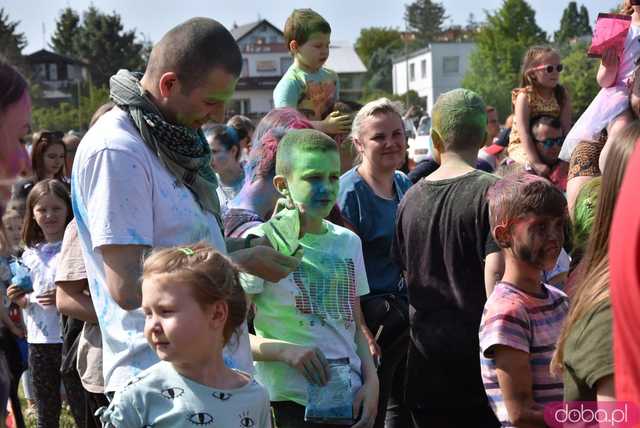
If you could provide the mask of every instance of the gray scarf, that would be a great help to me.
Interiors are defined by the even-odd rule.
[[[211,213],[215,216],[219,224],[221,224],[219,202],[216,191],[217,185],[217,178],[210,165],[211,151],[202,130],[195,131],[189,128],[169,123],[165,120],[155,104],[151,101],[140,84],[141,73],[133,73],[123,69],[110,78],[110,97],[116,105],[128,113],[141,135],[144,142],[158,157],[161,162],[171,173],[176,179],[180,185],[185,185],[192,192],[202,209]]]

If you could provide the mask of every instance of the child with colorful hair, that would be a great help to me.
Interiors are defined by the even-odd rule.
[[[295,9],[287,19],[284,30],[285,41],[294,61],[277,85],[274,91],[274,107],[293,107],[305,114],[312,122],[315,129],[333,135],[343,133],[348,133],[351,123],[351,116],[333,110],[334,103],[339,99],[339,79],[335,72],[324,67],[329,55],[331,28],[328,22],[316,12],[310,9]]]
[[[503,427],[545,427],[543,405],[563,398],[563,382],[549,373],[549,366],[562,325],[568,310],[568,299],[565,293],[541,281],[542,272],[553,268],[562,249],[567,206],[563,193],[545,179],[528,173],[521,173],[502,178],[488,191],[491,228],[495,240],[502,250],[505,260],[505,272],[486,302],[479,331],[481,367],[483,382],[490,404]]]

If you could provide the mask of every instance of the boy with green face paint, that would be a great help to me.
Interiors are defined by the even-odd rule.
[[[488,404],[480,373],[478,331],[484,303],[496,280],[501,261],[499,248],[492,238],[486,192],[498,177],[475,169],[478,151],[485,139],[487,122],[484,103],[478,95],[468,90],[458,89],[440,95],[433,109],[432,139],[435,159],[442,166],[433,173],[412,186],[399,205],[396,220],[396,231],[392,246],[392,255],[405,273],[411,311],[410,322],[410,342],[407,359],[406,403],[416,427],[449,426],[455,421],[455,426],[498,427],[499,423]],[[452,419],[452,409],[456,416]]]
[[[365,338],[358,326],[361,321],[359,296],[369,293],[360,240],[353,232],[324,220],[335,204],[339,188],[340,162],[336,142],[317,130],[295,130],[289,132],[281,141],[277,149],[275,187],[300,213],[302,260],[297,270],[281,281],[273,284],[249,275],[241,275],[241,283],[257,307],[254,323],[257,337],[251,338],[257,378],[268,388],[277,423],[279,428],[324,426],[323,422],[305,422],[305,406],[312,407],[308,397],[326,388],[327,382],[343,382],[342,399],[337,402],[348,414],[348,419],[358,420],[355,426],[359,428],[372,426],[376,412],[379,386],[375,367]],[[264,224],[248,231],[253,235],[262,236],[270,225]],[[331,362],[341,360],[344,378],[339,379]]]
[[[332,110],[339,94],[339,80],[337,74],[333,71],[323,67],[328,57],[330,40],[331,28],[327,21],[314,11],[310,9],[295,9],[285,23],[284,34],[288,49],[294,58],[294,62],[284,75],[274,90],[274,107],[292,107],[298,109],[312,121],[314,128],[331,135],[349,132],[351,117]]]

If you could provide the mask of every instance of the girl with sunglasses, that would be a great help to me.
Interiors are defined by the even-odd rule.
[[[549,116],[560,120],[563,134],[569,131],[571,123],[571,106],[569,94],[565,88],[559,84],[559,76],[563,69],[558,52],[548,46],[534,46],[527,51],[523,59],[521,79],[521,87],[512,90],[512,100],[515,114],[508,147],[508,156],[516,162],[529,166],[534,173],[543,176],[548,176],[550,172],[549,166],[545,163],[536,147],[536,143],[531,133],[531,118],[543,116]]]
[[[567,136],[560,157],[565,160],[569,160],[573,151],[579,142],[583,140],[596,140],[602,130],[606,129],[611,138],[634,119],[629,104],[631,78],[640,56],[640,0],[625,0],[621,9],[621,13],[631,16],[631,23],[626,38],[623,51],[619,57],[614,48],[607,49],[603,54],[597,76],[597,81],[602,89],[589,106],[580,117]],[[600,155],[600,164],[601,170],[604,165],[609,144],[606,144]]]

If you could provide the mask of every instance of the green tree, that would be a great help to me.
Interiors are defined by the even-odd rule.
[[[412,3],[405,5],[405,13],[404,17],[408,25],[409,29],[417,33],[417,38],[423,45],[436,39],[438,35],[442,32],[444,22],[448,17],[442,3],[434,2],[431,0],[414,0]]]
[[[361,29],[360,34],[355,44],[355,49],[361,59],[365,65],[369,64],[370,59],[374,52],[380,48],[390,47],[393,50],[401,50],[403,46],[403,43],[400,31],[392,28],[384,27],[371,27]]]
[[[103,104],[109,100],[109,90],[105,87],[99,88],[89,84],[85,84],[81,89],[80,101],[78,102],[77,90],[73,95],[74,100],[70,102],[63,102],[56,106],[34,107],[33,112],[33,129],[52,129],[66,131],[71,129],[82,130],[86,130],[93,113]]]
[[[554,33],[554,41],[559,44],[562,44],[567,42],[574,38],[589,34],[592,32],[589,21],[589,16],[588,11],[584,5],[581,8],[579,12],[576,1],[571,1],[565,9],[562,16],[559,30]]]
[[[61,11],[60,15],[56,23],[56,28],[50,44],[54,51],[62,55],[75,56],[77,53],[75,42],[78,38],[80,29],[79,25],[80,21],[79,15],[72,8],[68,7]]]
[[[368,67],[367,83],[365,89],[365,96],[370,92],[382,91],[387,92],[392,92],[393,88],[392,72],[393,62],[393,57],[397,52],[389,46],[379,48],[371,55]]]
[[[583,4],[580,8],[579,27],[579,31],[580,35],[587,35],[592,34],[593,31],[590,22],[589,11]]]
[[[511,98],[511,91],[520,85],[520,69],[523,55],[530,46],[547,42],[547,35],[537,24],[535,20],[535,12],[525,0],[504,0],[502,7],[494,13],[487,13],[487,21],[476,34],[476,48],[470,58],[470,66],[463,80],[463,87],[476,91],[484,98],[485,102],[496,107],[503,119],[512,111]]]
[[[570,45],[567,52],[563,58],[563,62],[565,69],[561,75],[561,83],[566,86],[571,98],[574,118],[578,118],[588,106],[597,94],[600,88],[595,78],[599,65],[599,61],[588,57],[585,53],[588,47],[585,42],[581,42]]]
[[[105,14],[92,5],[88,10],[84,12],[80,24],[73,24],[74,20],[78,15],[68,8],[63,10],[56,24],[56,31],[52,40],[53,47],[61,52],[78,58],[89,64],[91,77],[94,84],[99,87],[108,85],[108,79],[120,69],[141,70],[145,64],[145,55],[148,55],[148,46],[137,40],[135,30],[125,31],[118,13]]]
[[[10,21],[9,15],[5,13],[4,8],[0,8],[0,55],[7,59],[10,63],[19,66],[23,65],[22,51],[27,44],[25,34],[17,32],[17,28],[20,23],[19,21]]]

